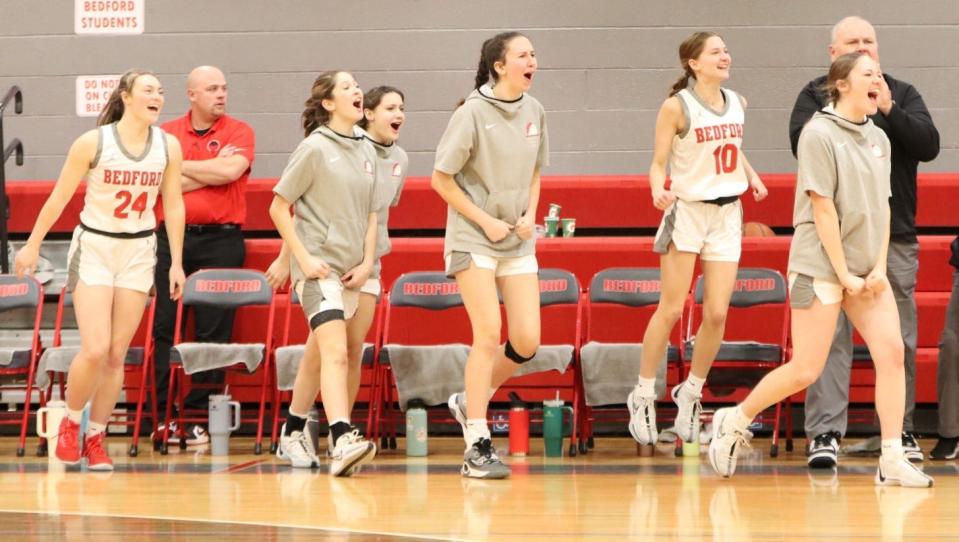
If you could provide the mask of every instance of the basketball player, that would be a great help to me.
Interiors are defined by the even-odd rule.
[[[66,392],[67,414],[59,428],[56,457],[70,466],[86,458],[89,471],[110,471],[114,466],[103,445],[108,420],[117,400],[124,379],[123,364],[129,344],[140,322],[154,278],[156,244],[154,206],[161,193],[172,262],[169,273],[169,291],[156,294],[178,299],[185,281],[181,263],[184,217],[180,172],[182,154],[178,141],[155,126],[164,102],[162,86],[152,73],[132,70],[123,74],[98,119],[98,128],[81,135],[71,147],[55,187],[40,212],[27,243],[14,259],[17,276],[34,272],[41,243],[85,176],[87,183],[84,205],[68,251],[69,269],[67,288],[73,292],[76,316],[82,344],[69,369]],[[79,435],[82,410],[91,401],[89,428],[84,436]]]
[[[466,365],[465,393],[455,393],[448,399],[449,408],[463,429],[466,446],[462,475],[479,478],[505,478],[511,473],[493,449],[486,416],[488,403],[496,389],[537,352],[540,342],[538,266],[535,254],[534,219],[540,193],[540,168],[548,163],[548,144],[544,109],[539,102],[527,94],[537,69],[537,58],[529,38],[517,32],[503,32],[483,42],[473,91],[454,113],[438,145],[431,185],[449,205],[444,250],[447,274],[456,279],[471,322],[473,341]],[[497,289],[501,292],[508,322],[508,341],[500,345],[501,317]]]
[[[654,250],[661,255],[661,296],[658,306],[645,331],[638,384],[627,398],[630,434],[641,444],[653,444],[657,441],[655,377],[658,366],[664,358],[670,333],[681,314],[698,255],[702,263],[705,291],[703,321],[697,332],[690,373],[686,381],[673,388],[671,395],[679,410],[674,426],[679,437],[687,442],[698,442],[700,428],[701,394],[708,373],[723,337],[726,314],[735,282],[741,250],[742,222],[741,195],[751,187],[756,202],[764,199],[769,192],[742,153],[745,101],[739,94],[721,86],[729,77],[731,58],[722,37],[712,32],[695,32],[679,46],[679,55],[684,72],[661,107],[656,122],[654,155],[649,175],[654,206],[665,212],[655,239]],[[671,179],[670,189],[665,188],[667,162]]]
[[[377,155],[377,203],[378,209],[375,261],[371,276],[361,288],[357,311],[347,323],[347,345],[349,364],[348,382],[350,411],[355,403],[360,384],[362,358],[364,342],[375,315],[376,304],[381,291],[381,258],[390,252],[391,246],[387,228],[390,208],[398,205],[402,189],[408,170],[408,158],[405,150],[396,144],[400,130],[405,120],[404,94],[399,90],[388,86],[378,86],[366,93],[364,97],[364,116],[358,124],[365,130],[365,137],[372,143]],[[267,273],[274,287],[281,287],[289,276],[289,262],[288,247],[284,244],[280,255],[271,265]],[[319,352],[312,334],[306,342],[305,356],[318,357]]]
[[[738,451],[746,443],[745,430],[759,412],[812,384],[822,372],[831,346],[826,337],[832,337],[841,308],[865,340],[876,366],[875,402],[881,425],[882,450],[875,484],[930,488],[934,481],[906,459],[901,438],[905,397],[904,350],[896,303],[886,272],[890,224],[890,140],[868,117],[875,114],[883,79],[878,64],[867,53],[855,52],[838,57],[830,67],[825,90],[830,102],[805,125],[798,143],[798,168],[794,215],[794,232],[789,258],[789,273],[793,353],[791,361],[766,375],[740,405],[716,411],[713,421],[713,436],[708,455],[714,470],[725,478],[734,474]]]
[[[350,390],[348,382],[347,324],[357,311],[361,288],[372,273],[377,232],[375,199],[376,153],[355,125],[363,116],[363,94],[352,75],[341,70],[321,73],[313,84],[302,118],[306,137],[294,151],[274,191],[270,214],[293,258],[292,271],[294,286],[313,333],[319,356],[305,356],[299,367],[288,417],[284,426],[277,455],[290,461],[297,469],[318,466],[316,454],[304,430],[309,410],[320,388],[333,442],[330,473],[335,476],[350,476],[356,467],[372,460],[376,452],[375,444],[364,440],[350,422]],[[290,206],[295,206],[296,222],[290,215]]]

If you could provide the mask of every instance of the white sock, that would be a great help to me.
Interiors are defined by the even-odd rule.
[[[701,396],[706,379],[697,377],[693,374],[689,374],[688,378],[687,378],[681,391],[683,391],[694,395],[697,397]]]
[[[92,437],[100,433],[104,433],[106,430],[107,424],[98,423],[91,421],[88,424],[86,435],[88,437]]]
[[[489,428],[486,419],[468,419],[466,423],[466,432],[464,437],[468,446],[469,446],[481,439],[491,439]]]
[[[736,429],[744,431],[751,425],[753,418],[746,415],[743,411],[741,406],[738,405],[734,408],[733,415],[730,419]]]
[[[73,422],[77,424],[81,424],[83,414],[83,410],[73,410],[68,407],[67,406],[66,411],[67,417]]]
[[[656,378],[646,378],[639,376],[637,385],[634,390],[634,395],[641,397],[655,397],[656,395],[655,386]]]
[[[881,448],[882,458],[888,460],[897,460],[904,457],[904,453],[901,438],[895,438],[891,439],[883,439],[881,442]]]

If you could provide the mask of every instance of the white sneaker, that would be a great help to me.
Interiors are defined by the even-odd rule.
[[[700,419],[701,415],[702,407],[700,400],[701,396],[690,397],[689,393],[682,393],[683,384],[675,386],[671,392],[671,397],[673,401],[677,406],[678,410],[674,425],[677,435],[685,442],[691,443],[698,442],[700,433],[701,423]]]
[[[289,461],[294,468],[314,468],[319,466],[319,460],[314,451],[308,435],[302,431],[294,431],[289,435],[285,435],[285,424],[284,424],[276,454],[278,458]]]
[[[628,426],[630,433],[637,442],[644,445],[651,445],[657,442],[658,436],[656,422],[655,397],[645,397],[635,396],[635,390],[627,395],[627,406],[630,416],[630,420]]]
[[[376,454],[376,445],[362,437],[356,428],[338,437],[331,457],[330,474],[334,476],[351,476],[355,471],[355,467],[372,461]]]
[[[734,427],[733,419],[735,407],[719,408],[713,415],[713,435],[709,447],[708,454],[711,465],[717,474],[727,478],[735,473],[738,451],[743,447],[749,447],[750,434],[747,430]]]
[[[928,488],[933,486],[933,478],[923,472],[903,456],[899,458],[890,460],[880,457],[879,464],[875,478],[875,484],[884,486],[897,485],[904,487]]]
[[[451,414],[460,426],[465,439],[467,429],[466,425],[467,417],[465,393],[459,392],[451,395],[448,400],[448,407]]]

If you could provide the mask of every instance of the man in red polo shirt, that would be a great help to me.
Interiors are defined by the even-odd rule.
[[[182,188],[186,214],[186,224],[183,253],[183,270],[188,275],[202,268],[239,267],[244,263],[245,249],[241,228],[246,216],[245,191],[254,156],[255,136],[250,126],[226,114],[227,86],[224,74],[216,67],[202,66],[194,69],[188,76],[186,92],[191,106],[186,115],[163,124],[161,128],[178,139],[183,149]],[[165,410],[169,377],[169,352],[174,332],[176,304],[166,296],[158,295],[154,327],[157,398],[161,413]],[[195,313],[195,338],[202,342],[230,342],[234,312],[206,307],[197,307]],[[156,287],[158,292],[168,291],[168,272],[171,262],[166,230],[161,226],[157,231]],[[207,399],[213,390],[193,390],[186,398],[185,404],[188,409],[207,409]],[[194,383],[222,384],[224,377],[222,370],[195,373],[192,377]],[[187,445],[207,443],[209,438],[202,426],[187,427]],[[177,444],[180,438],[171,431],[171,443]]]

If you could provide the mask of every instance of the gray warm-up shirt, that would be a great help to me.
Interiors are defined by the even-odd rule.
[[[548,142],[545,112],[541,104],[526,93],[513,102],[495,99],[488,84],[470,94],[463,105],[455,111],[437,148],[434,169],[452,176],[471,201],[492,216],[512,225],[522,216],[529,202],[530,187],[534,170],[548,164]],[[444,248],[444,256],[454,252],[465,252],[497,257],[512,257],[529,255],[535,253],[535,239],[522,241],[514,231],[497,243],[491,242],[480,227],[449,207]]]
[[[388,224],[390,208],[398,206],[403,186],[407,177],[409,160],[406,152],[395,143],[388,145],[383,145],[367,137],[377,154],[376,200],[375,205],[378,210],[377,215],[377,237],[375,253],[376,260],[371,278],[379,278],[381,269],[380,259],[391,251],[391,244],[388,231]]]
[[[854,123],[839,117],[828,107],[816,113],[803,129],[798,144],[798,169],[794,210],[794,232],[789,255],[789,271],[835,282],[839,281],[816,231],[810,191],[833,200],[838,216],[843,250],[849,272],[862,278],[877,266],[883,244],[888,238],[887,230],[890,220],[890,144],[886,135],[868,119],[861,123]]]
[[[323,260],[332,267],[331,278],[341,276],[362,262],[369,213],[377,211],[375,202],[376,156],[374,149],[358,129],[351,135],[338,134],[325,125],[316,129],[296,147],[273,192],[294,204],[296,234],[309,253]],[[291,263],[291,273],[294,280],[304,279],[304,275],[294,257]]]

